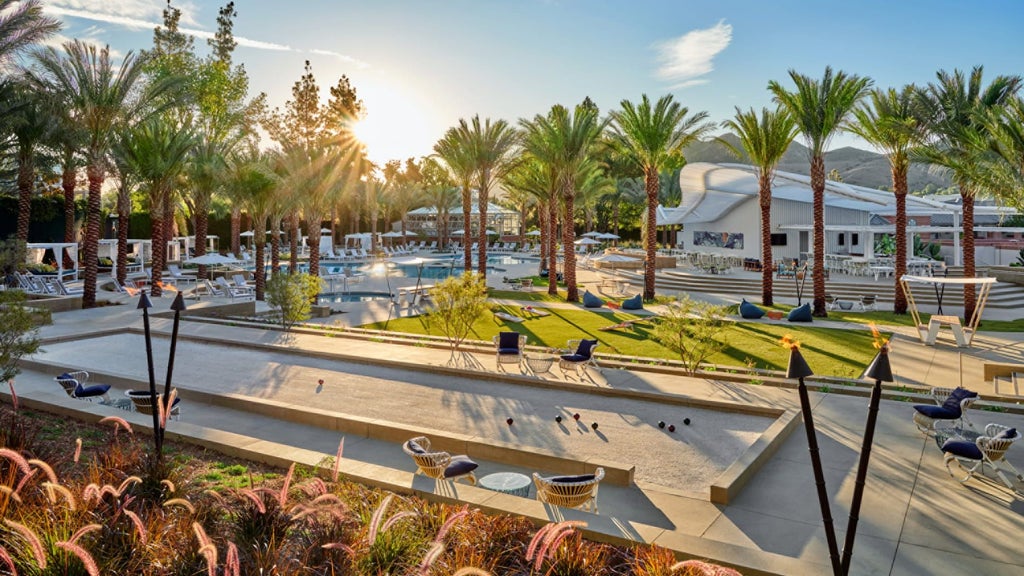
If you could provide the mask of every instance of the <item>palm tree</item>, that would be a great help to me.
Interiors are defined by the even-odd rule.
[[[486,276],[487,265],[488,225],[487,211],[490,200],[490,191],[509,169],[511,165],[513,151],[517,138],[516,132],[505,120],[498,120],[493,122],[489,119],[482,120],[476,114],[471,121],[472,160],[477,181],[479,229],[478,234],[478,271],[481,276]]]
[[[111,150],[111,159],[112,169],[118,181],[116,208],[118,218],[117,241],[117,251],[114,270],[118,283],[124,283],[127,275],[127,251],[129,232],[128,226],[132,207],[132,193],[138,184],[139,179],[134,167],[133,160],[135,154],[134,147],[135,132],[130,128],[122,128],[112,141]]]
[[[459,125],[448,129],[444,135],[434,146],[435,155],[442,160],[450,173],[453,180],[460,186],[462,198],[464,271],[469,272],[472,268],[472,257],[471,246],[468,240],[471,234],[472,190],[472,184],[476,169],[476,165],[473,148],[473,136],[468,123],[463,119],[459,119]]]
[[[858,103],[867,93],[872,83],[871,79],[847,74],[842,71],[833,74],[832,67],[826,67],[824,75],[820,81],[790,70],[789,74],[796,87],[795,91],[788,91],[776,81],[769,82],[768,88],[775,100],[792,116],[800,130],[808,149],[813,200],[813,226],[814,230],[813,247],[813,316],[827,317],[825,301],[824,254],[824,193],[826,173],[824,159],[824,154],[832,137],[843,125],[847,117]]]
[[[36,161],[42,147],[52,142],[58,126],[55,115],[46,94],[37,94],[32,92],[27,85],[19,82],[11,88],[12,106],[5,119],[13,136],[17,169],[18,211],[16,231],[17,247],[16,262],[25,262],[25,251],[29,236],[32,196],[35,191]]]
[[[178,81],[169,79],[141,86],[143,71],[142,62],[129,51],[116,71],[111,64],[109,48],[100,49],[77,40],[63,44],[63,55],[51,46],[34,55],[42,73],[29,72],[32,82],[42,89],[61,95],[83,129],[84,149],[89,183],[86,220],[86,235],[83,250],[84,272],[83,308],[95,307],[100,221],[101,194],[111,141],[118,126],[154,110],[148,105],[156,99],[168,94],[178,86]],[[154,254],[160,250],[155,247]]]
[[[374,177],[373,177],[364,182],[364,199],[368,217],[370,218],[371,232],[371,247],[373,252],[376,252],[378,248],[377,241],[377,226],[382,213],[387,214],[388,193],[386,183]]]
[[[908,304],[900,279],[905,275],[908,256],[906,230],[907,225],[906,202],[911,149],[921,141],[920,123],[914,110],[915,85],[907,85],[899,91],[891,87],[887,90],[875,89],[870,94],[870,105],[863,105],[854,110],[854,122],[850,123],[847,129],[884,152],[889,161],[896,204],[895,225],[895,240],[896,248],[895,263],[894,314],[906,314]]]
[[[196,139],[188,127],[182,127],[168,117],[153,117],[136,126],[119,153],[126,161],[134,173],[148,188],[152,226],[152,247],[151,292],[153,296],[162,296],[162,274],[166,257],[166,226],[165,219],[174,185],[186,168],[188,158]]]
[[[663,96],[653,106],[645,93],[637,106],[625,99],[621,103],[622,110],[612,112],[612,142],[618,153],[643,172],[647,205],[646,217],[648,224],[645,235],[646,261],[644,289],[644,300],[654,299],[655,292],[656,230],[656,212],[660,185],[659,170],[673,157],[681,154],[684,147],[695,141],[712,128],[712,124],[706,122],[708,116],[707,112],[700,112],[688,117],[689,110],[673,100],[672,95]]]
[[[557,176],[554,169],[527,152],[505,178],[505,185],[515,191],[527,194],[533,198],[536,203],[537,215],[540,231],[541,258],[538,263],[538,275],[547,267],[549,271],[548,293],[552,295],[557,295],[556,265],[554,245],[554,223],[551,219],[557,216],[557,212],[551,210],[550,206],[557,204],[556,199],[559,190]]]
[[[39,0],[0,0],[0,67],[4,66],[13,57],[60,30],[61,26],[59,21],[43,15],[43,6]]]
[[[266,283],[265,249],[268,220],[275,209],[275,196],[281,180],[271,167],[272,160],[253,148],[234,156],[229,163],[225,185],[231,196],[240,200],[240,204],[246,208],[252,221],[254,232],[255,256],[256,266],[254,272],[256,299],[263,300]],[[272,233],[276,236],[277,229],[273,228]]]
[[[1018,96],[1010,100],[1004,107],[990,112],[986,119],[986,125],[993,138],[992,146],[996,156],[991,173],[991,188],[1005,190],[1004,197],[1011,203],[1021,205],[1020,193],[1024,191],[1024,99]]]
[[[1021,78],[1017,76],[997,76],[987,87],[982,85],[983,68],[979,66],[972,69],[969,78],[960,69],[951,74],[941,70],[937,73],[937,81],[917,90],[916,103],[927,133],[928,142],[915,154],[919,159],[950,170],[954,182],[959,188],[962,202],[963,250],[964,277],[975,277],[974,208],[974,196],[982,190],[986,169],[990,159],[992,137],[985,132],[984,115],[1008,102],[1021,87]],[[976,294],[972,285],[964,285],[964,309],[965,317],[969,322],[976,306]]]
[[[744,112],[737,107],[734,119],[723,121],[721,126],[732,130],[739,139],[742,152],[725,139],[717,139],[738,156],[745,152],[753,165],[758,178],[759,188],[758,200],[760,209],[762,277],[762,305],[773,306],[773,257],[771,243],[771,221],[772,183],[778,164],[796,135],[797,129],[795,122],[788,112],[781,108],[774,110],[763,108],[759,117],[754,109]]]
[[[437,218],[436,223],[437,229],[438,247],[443,250],[448,236],[448,223],[450,212],[459,202],[459,189],[445,184],[432,184],[427,186],[424,192],[424,202],[435,209]]]
[[[209,132],[204,131],[196,136],[195,144],[188,159],[186,170],[188,193],[185,197],[185,202],[189,207],[194,219],[195,245],[195,257],[206,255],[206,250],[210,207],[215,190],[219,187],[227,167],[225,157],[230,151],[232,142],[213,139]],[[207,279],[207,266],[200,265],[197,275],[199,279]]]

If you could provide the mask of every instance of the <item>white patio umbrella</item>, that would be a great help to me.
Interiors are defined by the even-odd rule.
[[[612,233],[603,233],[596,236],[594,238],[605,240],[617,240],[621,238],[617,235]]]
[[[596,231],[592,231],[583,234],[580,236],[587,237],[597,237],[601,235],[602,233]]]
[[[218,253],[208,253],[185,261],[186,264],[191,264],[208,266],[212,266],[232,264],[239,262],[239,260],[222,255]]]
[[[411,230],[406,230],[405,233],[406,236],[418,236],[418,233]]]
[[[575,244],[580,245],[597,245],[601,244],[601,242],[592,238],[587,238],[582,238],[576,241],[575,240]]]
[[[486,229],[486,234],[491,235],[497,235],[500,234],[496,231],[490,229]]]
[[[465,232],[463,229],[459,229],[452,232],[451,231],[451,235],[456,236],[461,236],[465,234]]]
[[[540,236],[541,232],[538,230],[533,230],[524,234],[527,236]]]
[[[240,237],[253,237],[255,233],[251,230],[247,231],[246,231],[239,234]]]
[[[611,262],[633,262],[639,259],[616,253],[606,253],[592,257],[590,261]]]
[[[391,231],[389,232],[384,233],[380,236],[384,237],[391,238],[398,238],[403,237],[403,233],[395,231]]]

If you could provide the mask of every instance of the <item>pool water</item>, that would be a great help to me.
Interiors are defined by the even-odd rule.
[[[340,294],[327,294],[321,293],[318,298],[319,304],[335,304],[355,302],[365,302],[377,300],[390,300],[390,295],[385,292],[367,292],[351,292]]]

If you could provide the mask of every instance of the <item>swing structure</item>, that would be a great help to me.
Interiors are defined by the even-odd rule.
[[[927,345],[935,345],[939,330],[944,326],[949,327],[959,347],[969,347],[979,324],[992,287],[996,282],[996,278],[957,278],[912,276],[906,275],[900,278],[901,285],[907,298],[910,312],[920,340]],[[966,325],[962,324],[958,316],[937,314],[930,317],[928,324],[923,324],[911,288],[912,283],[933,285],[937,289],[941,286],[943,294],[946,287],[974,285],[979,287],[976,306],[972,317],[968,319]],[[941,311],[941,298],[938,306]]]

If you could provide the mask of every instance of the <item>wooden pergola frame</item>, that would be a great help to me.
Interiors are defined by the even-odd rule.
[[[969,347],[979,324],[993,284],[998,280],[994,278],[964,278],[930,277],[905,275],[899,280],[907,298],[911,315],[921,342],[929,345],[934,344],[934,340],[929,341],[929,333],[932,332],[932,338],[936,328],[932,324],[936,322],[953,325],[952,320],[946,322],[947,316],[933,316],[928,325],[922,324],[919,311],[909,284],[918,283],[936,285],[957,286],[976,285],[980,287],[977,303],[971,318],[965,320],[967,324],[962,326],[966,342],[966,346]],[[955,325],[959,328],[959,321],[957,317]]]

